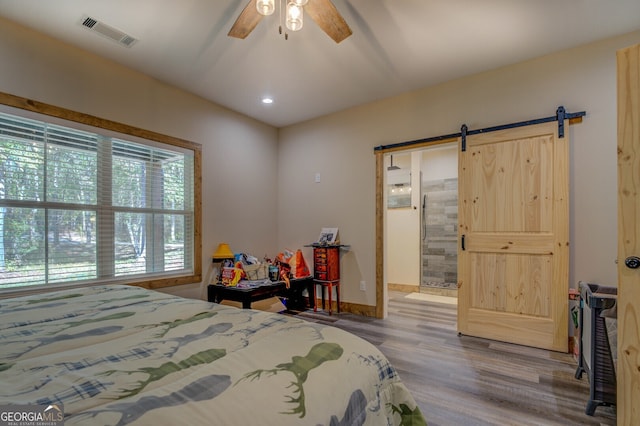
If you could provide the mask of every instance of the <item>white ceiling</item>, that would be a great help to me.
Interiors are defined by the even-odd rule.
[[[640,0],[332,0],[352,29],[353,35],[339,44],[334,42],[307,16],[302,31],[289,34],[288,41],[278,34],[278,13],[263,19],[245,40],[228,37],[226,33],[249,0],[0,0],[0,15],[81,48],[112,60],[273,126],[282,127],[365,103],[609,37],[640,29]],[[82,18],[88,15],[139,39],[132,47],[126,48],[80,25]],[[265,95],[273,96],[275,103],[264,106],[260,100]]]

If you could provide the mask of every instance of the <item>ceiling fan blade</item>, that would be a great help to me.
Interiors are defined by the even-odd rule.
[[[264,16],[257,12],[256,5],[256,0],[250,0],[237,19],[230,30],[227,36],[244,39],[251,33],[263,17]]]
[[[330,0],[310,0],[304,7],[304,9],[307,13],[318,25],[323,31],[337,43],[339,43],[343,40],[352,35],[351,29]]]

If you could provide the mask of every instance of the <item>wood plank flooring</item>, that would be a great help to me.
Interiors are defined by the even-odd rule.
[[[381,320],[346,313],[332,314],[307,312],[299,315],[308,320],[327,323],[354,333],[377,346],[390,360],[413,395],[431,426],[465,425],[616,425],[615,407],[598,407],[593,417],[584,414],[589,392],[586,374],[580,381],[574,378],[576,363],[571,355],[465,336],[458,336],[456,330],[456,305],[409,299],[405,293],[393,292],[390,297],[388,318]]]

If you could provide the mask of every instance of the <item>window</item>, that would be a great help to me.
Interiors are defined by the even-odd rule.
[[[199,145],[193,144],[197,149],[153,140],[71,122],[64,122],[45,116],[29,117],[0,111],[0,291],[56,285],[84,285],[97,282],[143,282],[152,280],[157,286],[187,282],[174,277],[190,277],[189,283],[199,281],[200,266],[197,234],[195,180],[194,172]]]

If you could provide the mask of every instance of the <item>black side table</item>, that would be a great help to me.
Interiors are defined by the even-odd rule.
[[[231,287],[220,284],[212,284],[208,285],[208,302],[220,303],[224,300],[229,300],[241,302],[243,309],[251,309],[251,302],[262,300],[276,296],[285,297],[292,301],[294,305],[302,305],[301,300],[303,300],[302,291],[307,288],[308,294],[308,303],[310,308],[315,308],[315,286],[312,277],[299,278],[290,280],[290,288],[286,289],[286,284],[282,281],[274,282],[256,287],[246,288]],[[286,307],[291,308],[291,306]]]

